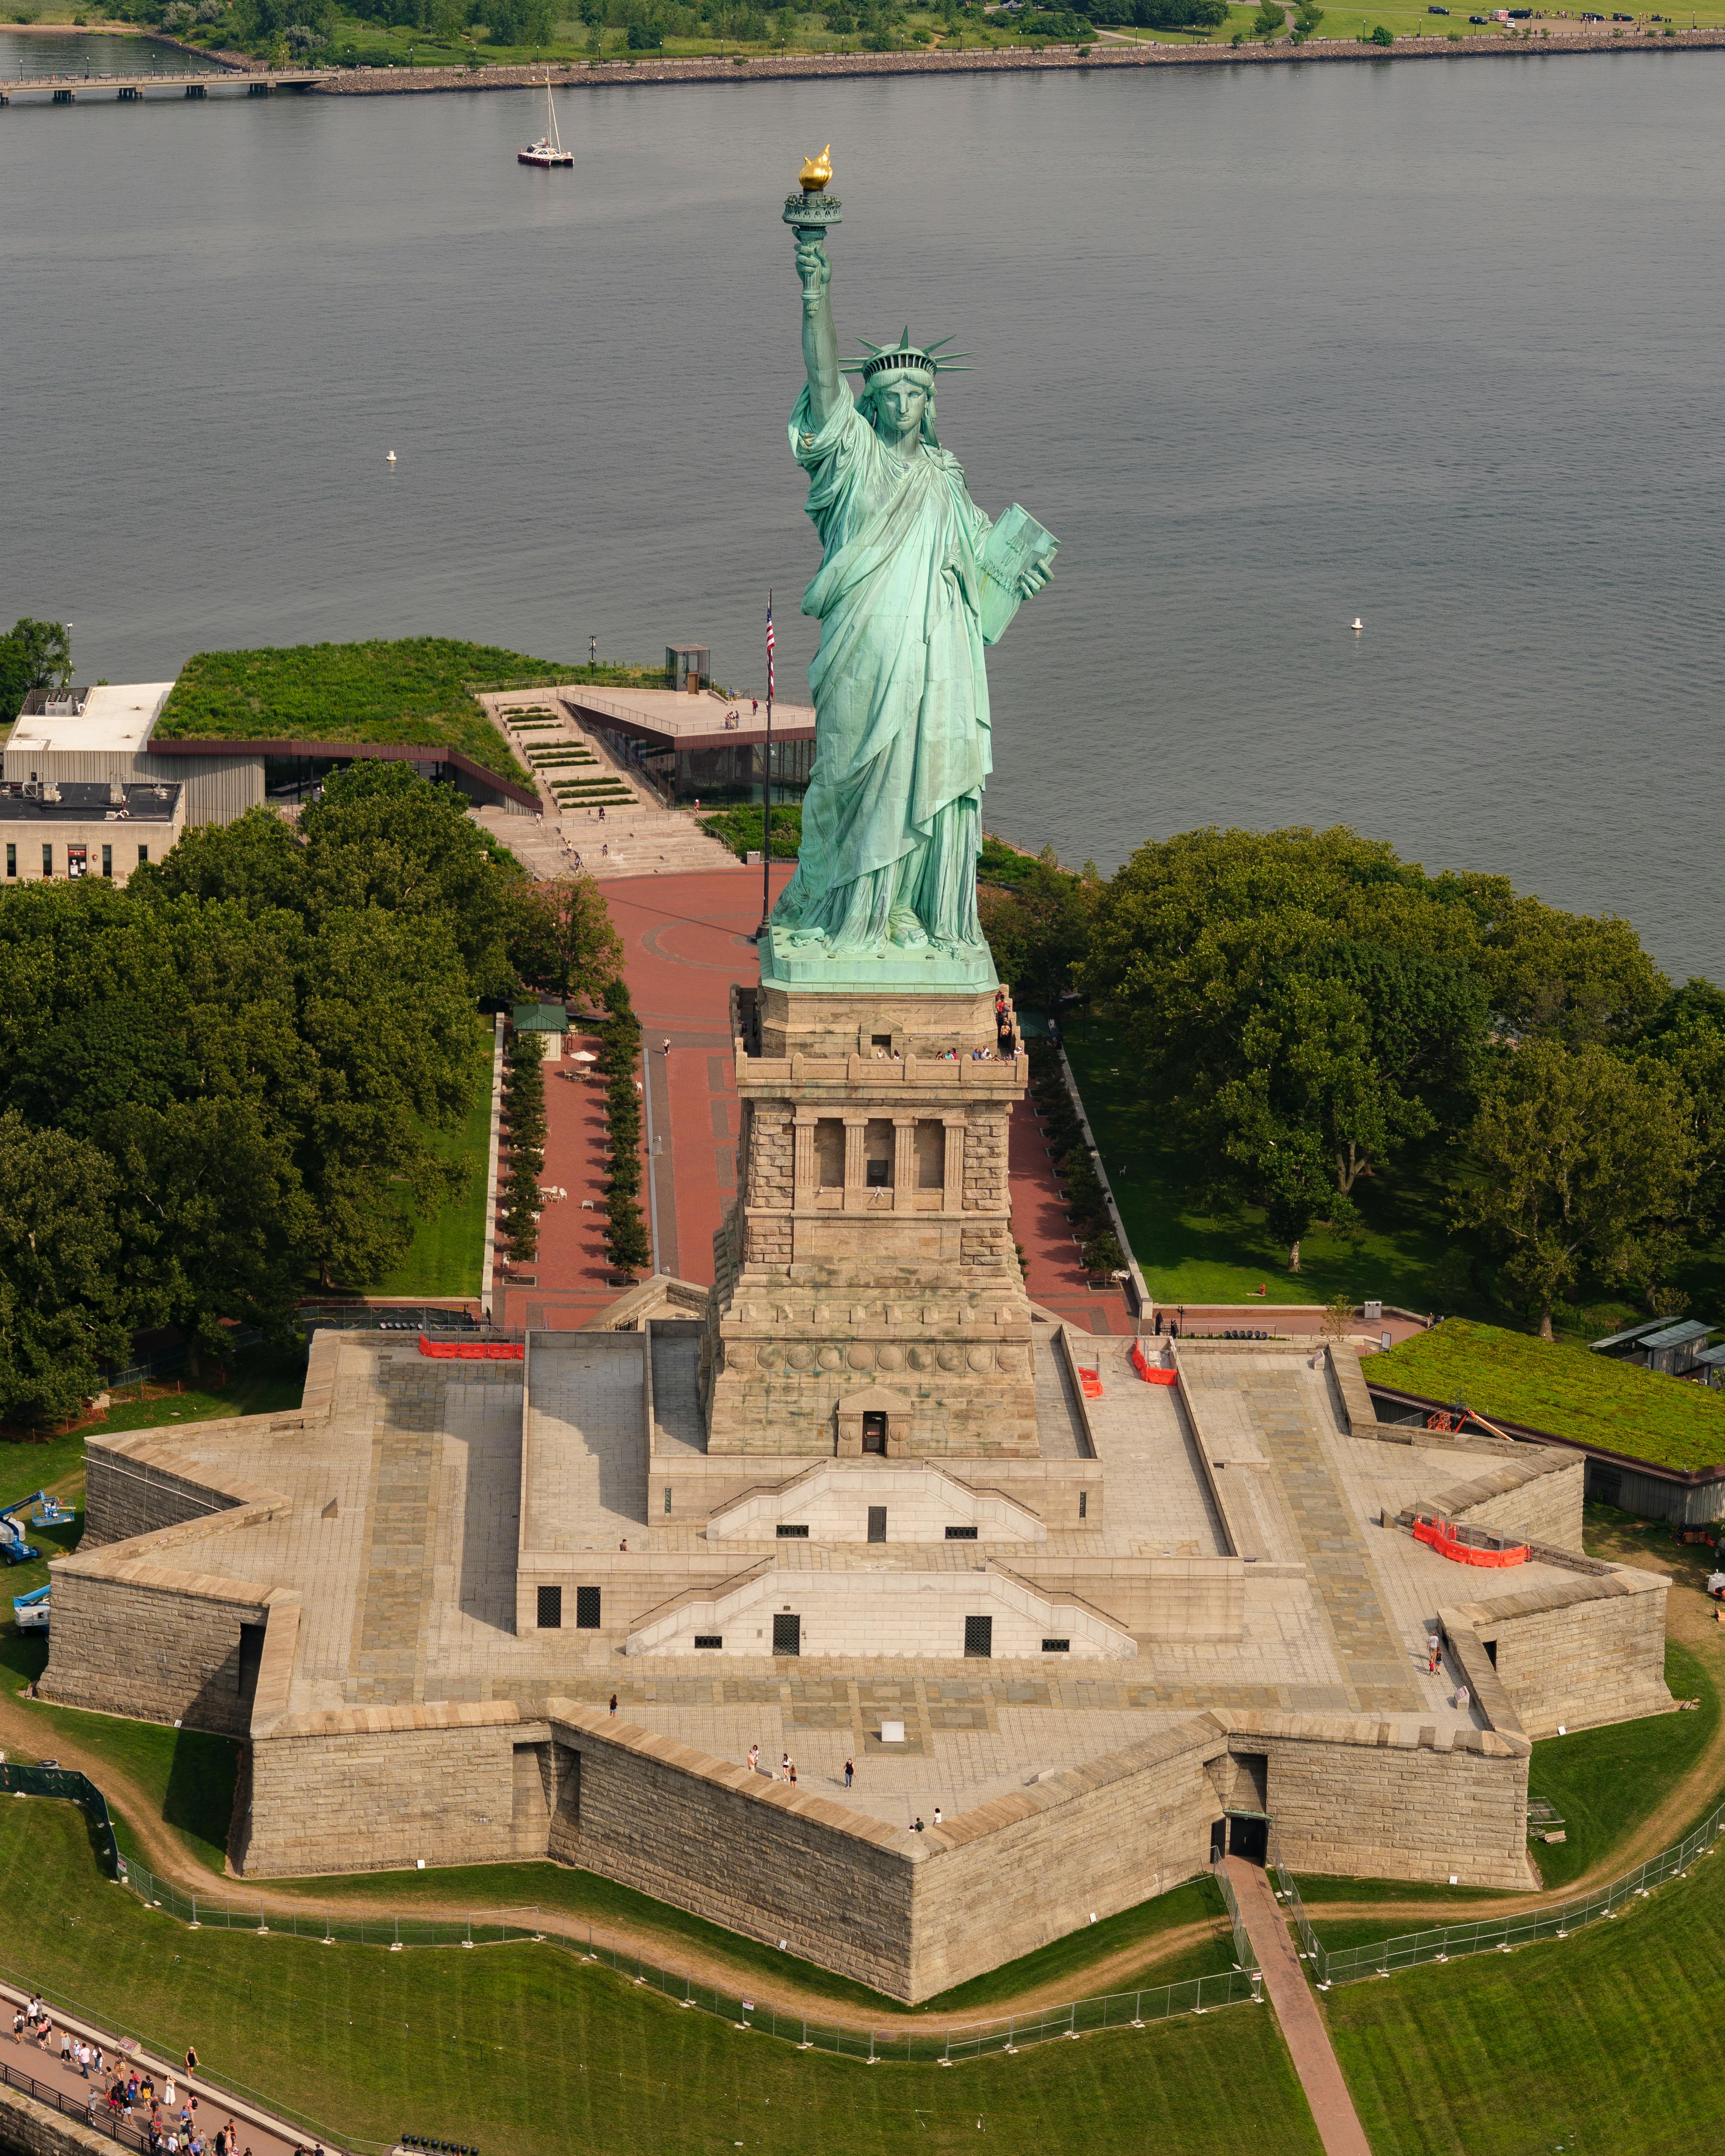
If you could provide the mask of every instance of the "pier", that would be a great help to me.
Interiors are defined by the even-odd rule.
[[[202,71],[136,70],[110,74],[54,74],[0,80],[0,106],[22,100],[66,104],[94,99],[138,103],[149,97],[174,96],[198,100],[215,90],[254,97],[265,97],[279,90],[305,91],[317,87],[325,76],[316,69],[255,71],[229,68],[215,68]]]

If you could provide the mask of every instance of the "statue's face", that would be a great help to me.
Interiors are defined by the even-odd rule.
[[[878,377],[871,386],[878,431],[888,439],[899,443],[918,437],[931,398],[927,377],[919,370],[888,373]]]

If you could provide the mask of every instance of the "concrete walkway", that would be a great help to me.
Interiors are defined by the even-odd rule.
[[[1264,1869],[1238,1856],[1228,1858],[1228,1870],[1245,1926],[1327,2156],[1371,2156],[1371,2151],[1335,2055],[1322,2013]]]

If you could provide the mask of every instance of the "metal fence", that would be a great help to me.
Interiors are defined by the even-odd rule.
[[[1678,1844],[1595,1892],[1561,1903],[1471,1922],[1436,1927],[1335,1952],[1327,1952],[1316,1935],[1297,1887],[1272,1836],[1271,1857],[1278,1897],[1284,1904],[1321,1990],[1414,1967],[1491,1952],[1507,1953],[1524,1945],[1563,1938],[1599,1921],[1614,1920],[1620,1912],[1668,1880],[1683,1878],[1692,1864],[1711,1855],[1725,1830],[1725,1805],[1722,1805]]]
[[[150,1907],[160,1909],[193,1928],[215,1928],[387,1948],[466,1947],[533,1941],[541,1938],[538,1908],[525,1907],[478,1911],[459,1917],[341,1917],[329,1907],[309,1907],[303,1912],[265,1907],[263,1902],[215,1894],[200,1895],[187,1892],[136,1861],[121,1856],[117,1859],[117,1876]]]
[[[1237,1964],[1243,1972],[1255,1973],[1258,1966],[1226,1866],[1225,1858],[1212,1866],[1212,1875],[1219,1891],[1231,1922]]]
[[[109,1877],[119,1876],[121,1862],[114,1828],[106,1800],[100,1789],[80,1771],[8,1762],[0,1764],[0,1794],[18,1796],[44,1796],[70,1801],[84,1811],[90,1820],[100,1860]]]
[[[1140,2028],[1187,2013],[1200,2013],[1258,1998],[1256,1971],[1237,1970],[1180,1983],[1083,1999],[1026,2014],[990,2020],[951,2030],[920,2030],[913,2024],[887,2028],[850,2026],[776,2011],[741,1994],[695,1983],[686,1973],[666,1969],[639,1954],[594,1940],[589,1928],[588,1941],[552,1935],[554,1942],[663,1994],[683,2007],[703,2010],[742,2029],[759,2030],[808,2049],[861,2061],[952,2064],[991,2054],[1009,2055],[1045,2041],[1076,2038],[1107,2029]]]

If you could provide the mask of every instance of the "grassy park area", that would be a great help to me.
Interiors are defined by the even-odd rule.
[[[866,2067],[744,2032],[662,1999],[551,1944],[402,1952],[181,1927],[97,1876],[82,1817],[68,1804],[34,1800],[0,1810],[0,1876],[14,1916],[3,1956],[6,1971],[138,2032],[172,2056],[194,2042],[208,2068],[291,2105],[334,2135],[387,2142],[403,2130],[464,2140],[499,2156],[598,2146],[644,2156],[746,2149],[928,2153],[980,2145],[1013,2152],[1081,2145],[1101,2156],[1163,2145],[1194,2156],[1229,2156],[1244,2112],[1278,2151],[1315,2151],[1319,2144],[1272,2015],[1250,2005],[944,2071],[932,2066]]]
[[[1692,1471],[1725,1460],[1725,1396],[1708,1388],[1595,1354],[1587,1347],[1564,1342],[1543,1342],[1527,1334],[1455,1318],[1372,1359],[1371,1380],[1445,1404],[1462,1400],[1480,1413],[1675,1468]]]
[[[1441,1184],[1413,1164],[1399,1167],[1395,1187],[1363,1183],[1357,1192],[1363,1229],[1344,1234],[1315,1227],[1304,1240],[1301,1274],[1286,1272],[1286,1252],[1271,1235],[1260,1209],[1241,1203],[1217,1204],[1201,1189],[1197,1165],[1163,1135],[1156,1103],[1145,1092],[1117,1025],[1104,1018],[1069,1020],[1065,1043],[1133,1250],[1153,1296],[1163,1304],[1242,1301],[1265,1285],[1269,1302],[1317,1303],[1344,1291],[1357,1300],[1370,1295],[1422,1311],[1476,1299],[1466,1286],[1466,1266],[1450,1249]]]

